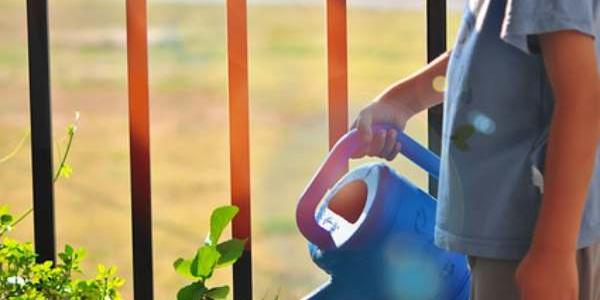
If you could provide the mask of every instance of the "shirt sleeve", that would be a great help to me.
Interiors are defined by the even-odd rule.
[[[506,7],[501,33],[501,38],[506,42],[529,54],[539,52],[539,48],[537,38],[538,34],[562,30],[576,30],[594,37],[594,15],[595,5],[594,0],[507,0]]]

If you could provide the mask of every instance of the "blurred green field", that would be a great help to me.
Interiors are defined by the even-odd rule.
[[[326,64],[323,8],[314,6],[249,6],[249,21],[251,112],[251,146],[255,299],[272,298],[279,289],[281,299],[298,299],[326,279],[325,275],[310,262],[303,239],[295,228],[294,213],[296,199],[327,151],[326,90]],[[210,209],[229,202],[225,36],[223,5],[162,4],[149,2],[150,50],[153,211],[156,299],[174,299],[177,289],[185,282],[172,271],[171,263],[178,257],[190,255],[204,238]],[[71,178],[59,182],[56,187],[57,236],[60,246],[66,242],[88,249],[89,254],[84,269],[91,270],[99,262],[117,265],[128,281],[123,293],[131,300],[131,260],[125,34],[124,1],[90,1],[61,0],[50,3],[52,96],[54,136],[59,141],[76,110],[82,114],[70,159],[74,172]],[[425,61],[425,17],[422,11],[349,9],[349,42],[351,115],[389,84],[422,66]],[[16,0],[2,0],[0,6],[0,157],[12,150],[28,126],[28,85],[25,2]],[[25,211],[31,204],[30,152],[28,143],[12,160],[0,165],[0,202],[9,204],[15,212]],[[403,159],[393,163],[406,175],[424,187],[425,175]],[[427,120],[421,114],[409,123],[407,132],[424,141]],[[12,235],[21,239],[32,239],[32,220],[28,219]],[[458,16],[451,13],[449,25],[450,42],[458,22]],[[230,272],[218,273],[215,282],[230,282]]]

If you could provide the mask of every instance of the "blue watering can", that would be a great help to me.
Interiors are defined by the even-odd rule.
[[[296,218],[299,229],[309,242],[309,250],[314,262],[331,276],[330,280],[304,298],[311,300],[396,300],[400,299],[415,300],[468,300],[470,287],[470,275],[464,255],[443,250],[433,244],[436,202],[432,196],[417,187],[384,163],[378,163],[361,166],[342,176],[348,161],[359,145],[357,130],[351,130],[337,142],[301,196],[297,208]],[[437,156],[403,133],[399,133],[396,140],[402,144],[401,153],[434,177],[438,177],[440,161]],[[392,127],[377,124],[373,131]]]

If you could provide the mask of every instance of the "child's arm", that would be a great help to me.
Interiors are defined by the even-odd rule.
[[[430,107],[437,105],[443,101],[443,88],[434,87],[434,79],[445,75],[450,53],[446,52],[423,68],[407,78],[393,84],[376,97],[374,101],[361,110],[352,127],[357,128],[365,146],[360,148],[353,156],[357,158],[365,155],[378,156],[391,160],[397,155],[400,146],[395,143],[396,130],[381,131],[373,134],[370,127],[375,123],[388,123],[393,124],[402,131],[407,120],[417,113]],[[443,84],[443,79],[439,81]]]
[[[403,104],[415,114],[421,111],[439,104],[443,101],[443,88],[441,89],[434,87],[434,80],[438,77],[442,78],[442,82],[444,81],[450,54],[449,50],[432,61],[427,65],[410,76],[393,84],[377,97],[376,100],[387,101],[394,103]]]
[[[521,289],[523,300],[577,299],[578,289],[576,262],[577,243],[584,205],[594,167],[596,149],[600,136],[600,81],[593,37],[574,31],[559,31],[540,35],[540,45],[548,76],[551,82],[555,98],[555,105],[546,157],[543,198],[530,250],[517,271],[517,281]]]

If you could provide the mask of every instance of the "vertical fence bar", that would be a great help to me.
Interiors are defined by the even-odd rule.
[[[247,4],[245,0],[227,0],[227,37],[228,71],[229,124],[230,150],[230,169],[231,203],[239,207],[240,212],[233,222],[232,227],[233,237],[240,239],[247,239],[246,248],[241,259],[236,262],[233,267],[233,291],[235,300],[252,300],[251,212],[250,185],[250,158],[249,135],[248,55],[247,44]]]
[[[128,70],[129,118],[130,160],[132,222],[133,264],[133,275],[134,295],[135,299],[153,300],[153,276],[152,243],[150,162],[149,104],[147,30],[147,9],[145,0],[126,0],[127,29],[127,54]]]
[[[52,140],[49,59],[47,4],[47,0],[27,0],[28,46],[30,93],[30,117],[31,127],[33,192],[35,249],[38,254],[37,261],[55,261],[55,233],[54,210],[53,181]]]
[[[427,23],[427,61],[430,62],[446,51],[446,0],[427,0],[427,9],[426,13]],[[429,149],[439,154],[441,150],[441,136],[442,130],[443,108],[442,104],[428,109],[428,131]],[[437,180],[433,177],[429,175],[429,190],[432,195],[437,196]]]
[[[329,147],[331,148],[336,142],[348,129],[348,71],[347,38],[347,9],[346,0],[326,0],[327,45],[328,73],[328,105]]]
[[[347,17],[347,7],[346,0],[326,0],[327,49],[328,75],[328,117],[329,139],[329,148],[331,149],[340,137],[348,131],[348,72]],[[345,172],[348,168],[346,165]]]

